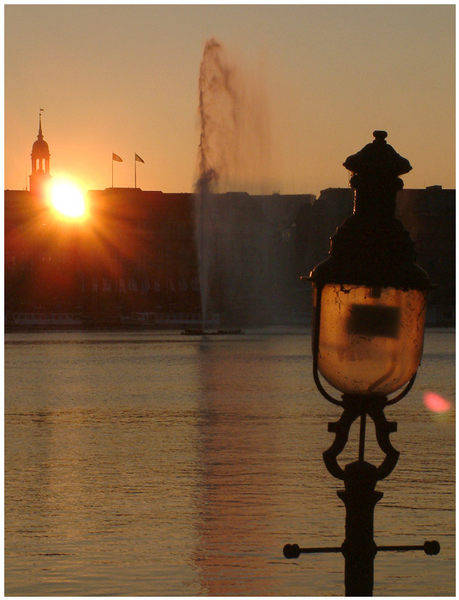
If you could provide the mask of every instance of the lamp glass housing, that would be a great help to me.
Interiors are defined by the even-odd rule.
[[[324,285],[319,298],[318,289],[314,284],[314,302],[321,302],[315,310],[320,310],[317,357],[318,370],[331,385],[345,394],[370,395],[388,395],[408,383],[417,370],[422,356],[427,292],[422,290],[329,283]]]

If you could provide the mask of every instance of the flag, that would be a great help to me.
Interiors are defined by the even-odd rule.
[[[144,160],[137,154],[135,154],[135,161],[137,161],[143,163],[144,163]]]
[[[122,158],[116,154],[114,153],[112,153],[112,160],[120,162],[123,162]]]

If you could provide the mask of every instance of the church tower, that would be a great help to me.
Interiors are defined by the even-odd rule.
[[[31,156],[32,162],[32,169],[30,177],[30,192],[35,195],[41,195],[44,193],[44,189],[51,177],[49,172],[50,156],[49,148],[47,142],[43,139],[41,120],[41,115],[42,109],[40,109],[39,116],[39,129],[37,139],[33,144]]]

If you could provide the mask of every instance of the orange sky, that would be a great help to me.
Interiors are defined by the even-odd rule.
[[[170,192],[191,191],[195,182],[199,133],[197,124],[199,67],[205,41],[213,36],[221,41],[244,72],[247,86],[255,82],[267,114],[270,172],[261,174],[275,192],[288,193],[316,193],[327,187],[347,186],[349,176],[341,163],[370,140],[373,129],[387,129],[389,143],[412,163],[413,171],[404,177],[405,187],[421,187],[436,184],[455,188],[455,7],[451,5],[135,5],[50,5],[6,5],[5,15],[5,189],[25,189],[30,171],[30,151],[37,134],[39,108],[44,108],[43,131],[51,152],[51,174],[66,174],[81,181],[86,188],[99,189],[111,186],[111,152],[117,152],[125,161],[115,164],[114,186],[134,186],[134,152],[138,153],[146,163],[137,165],[137,185],[143,189]]]

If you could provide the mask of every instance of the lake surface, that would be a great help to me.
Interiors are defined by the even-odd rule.
[[[313,554],[287,561],[281,553],[285,542],[307,546],[340,546],[344,538],[344,506],[335,493],[343,484],[327,473],[321,453],[332,444],[333,435],[327,432],[327,423],[338,419],[342,411],[322,398],[313,384],[309,333],[294,330],[248,331],[242,336],[183,337],[179,332],[60,332],[5,335],[5,590],[8,595],[58,596],[135,595],[157,596],[182,595],[340,596],[344,594],[342,554]],[[390,441],[402,453],[397,468],[376,487],[385,495],[375,508],[375,540],[380,545],[419,544],[436,538],[441,544],[441,554],[427,557],[423,552],[380,552],[375,559],[375,596],[442,596],[455,594],[455,409],[436,415],[423,406],[423,394],[432,390],[454,403],[455,397],[455,336],[452,330],[431,330],[426,333],[424,358],[414,388],[404,400],[386,410],[386,416],[399,424]],[[352,442],[341,463],[357,459]],[[379,464],[382,455],[369,444],[369,458]]]

